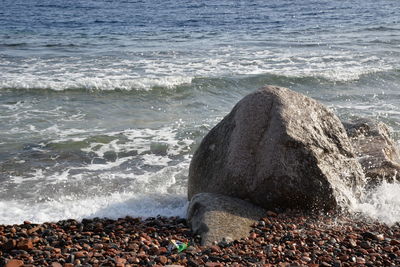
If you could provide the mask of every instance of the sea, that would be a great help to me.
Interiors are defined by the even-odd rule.
[[[365,117],[383,121],[391,127],[393,137],[397,142],[400,138],[400,3],[395,0],[350,0],[344,1],[322,0],[221,0],[217,1],[195,0],[68,0],[0,0],[0,224],[16,224],[24,221],[39,222],[100,217],[116,218],[121,217],[177,216],[184,217],[186,213],[188,169],[192,155],[207,132],[221,120],[241,98],[266,84],[286,87],[314,98],[328,106],[343,120]],[[400,220],[400,185],[385,183],[368,193],[368,198],[356,205],[355,212],[392,225]]]

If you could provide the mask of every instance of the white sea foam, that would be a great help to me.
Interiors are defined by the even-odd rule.
[[[47,221],[54,221],[72,218],[76,219],[100,217],[116,218],[130,216],[146,217],[159,215],[166,216],[177,216],[184,217],[186,212],[186,184],[181,182],[182,177],[186,177],[188,162],[186,161],[178,165],[166,167],[156,172],[146,172],[141,175],[136,175],[132,173],[106,172],[101,172],[93,182],[88,181],[94,176],[89,172],[82,172],[74,175],[70,174],[71,169],[49,175],[45,171],[36,170],[33,178],[19,177],[10,177],[20,192],[24,191],[23,186],[33,185],[25,190],[30,190],[33,198],[6,200],[0,201],[0,224],[17,224],[27,220],[39,223]],[[48,192],[47,187],[51,190],[57,188],[57,192]],[[82,190],[78,194],[77,190]]]
[[[43,202],[31,203],[28,201],[4,201],[0,202],[0,224],[17,224],[27,220],[35,223],[50,222],[67,219],[78,219],[98,217],[105,217],[114,219],[127,216],[142,217],[150,217],[159,215],[166,216],[176,216],[185,217],[187,201],[185,195],[167,194],[149,194],[115,193],[110,195],[82,198],[62,197],[57,200],[51,200]]]
[[[360,202],[356,203],[353,207],[353,212],[359,212],[367,216],[390,225],[400,221],[400,182],[390,183],[384,182],[376,188],[366,193],[364,199]]]
[[[48,144],[42,144],[44,148],[44,153],[51,153],[51,148],[61,142],[67,142],[91,140],[86,147],[82,146],[81,151],[103,160],[98,162],[84,163],[64,166],[62,161],[57,161],[58,151],[55,155],[54,164],[45,168],[37,168],[29,169],[20,175],[16,173],[10,174],[0,191],[4,199],[0,201],[0,223],[20,223],[24,220],[30,220],[36,222],[52,221],[71,218],[80,219],[87,217],[107,217],[114,218],[126,216],[154,216],[158,215],[173,216],[184,216],[186,200],[186,180],[188,167],[190,160],[190,146],[194,140],[177,138],[178,129],[170,127],[165,127],[158,129],[130,129],[118,132],[110,132],[102,134],[98,143],[94,137],[74,137],[74,131],[69,133],[72,137],[68,135],[60,135],[61,139],[52,141]],[[118,155],[115,159],[108,160],[102,158],[110,151]],[[58,128],[53,126],[56,133]]]
[[[113,132],[107,133],[107,136],[112,137],[124,136],[127,140],[125,143],[117,139],[111,141],[107,143],[100,143],[96,142],[90,143],[88,147],[80,149],[83,151],[89,153],[91,152],[102,158],[107,151],[113,151],[117,153],[130,151],[134,150],[139,154],[147,153],[151,152],[155,156],[160,152],[169,156],[178,155],[189,151],[189,147],[193,142],[193,140],[187,139],[180,139],[176,138],[177,130],[171,127],[165,127],[158,129],[152,129],[148,128],[142,129],[129,129],[119,132]],[[145,156],[147,161],[152,161],[149,155],[142,155]],[[157,156],[154,160],[160,159]],[[156,147],[160,145],[160,148]]]
[[[5,77],[0,83],[0,88],[44,89],[49,89],[59,91],[71,89],[76,89],[99,90],[105,91],[114,90],[148,90],[154,87],[159,87],[172,88],[179,85],[191,83],[193,77],[183,76],[170,76],[158,77],[126,78],[124,74],[119,76],[97,77],[73,78],[77,75],[75,72],[55,79],[52,77],[42,77],[34,74],[28,75],[24,78],[12,77]]]

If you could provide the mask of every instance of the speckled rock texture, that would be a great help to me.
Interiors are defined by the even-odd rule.
[[[210,131],[202,141],[192,160],[189,171],[188,194],[189,201],[196,193],[207,192],[221,194],[247,200],[266,209],[283,208],[290,208],[310,210],[330,210],[346,207],[354,196],[360,196],[365,179],[362,169],[353,152],[352,147],[342,123],[331,111],[317,101],[286,88],[266,86],[243,98],[223,120]]]

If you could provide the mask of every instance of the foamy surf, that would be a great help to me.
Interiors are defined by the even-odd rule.
[[[158,215],[165,216],[174,216],[185,217],[187,204],[186,195],[166,194],[143,194],[121,193],[113,193],[115,194],[87,198],[75,197],[62,197],[57,200],[49,200],[41,202],[32,203],[28,201],[21,200],[17,201],[0,201],[0,224],[19,224],[25,221],[30,221],[34,223],[55,222],[60,220],[73,219],[93,218],[97,217],[115,219],[127,216],[148,218],[146,217],[154,217]]]
[[[82,57],[70,57],[58,60],[35,58],[28,58],[15,64],[6,58],[0,58],[0,89],[16,88],[21,89],[45,89],[59,91],[81,89],[103,91],[124,90],[128,91],[133,90],[145,91],[160,87],[168,89],[190,84],[195,79],[201,77],[213,78],[258,75],[281,75],[290,78],[312,77],[326,79],[333,82],[349,82],[358,80],[364,75],[395,70],[399,68],[399,64],[391,58],[382,58],[352,51],[334,50],[326,50],[319,48],[312,52],[305,53],[303,48],[274,50],[266,49],[225,46],[196,54],[185,54],[175,50],[176,54],[165,56],[152,53],[145,55],[146,59],[132,57],[122,60],[112,57],[88,58]]]
[[[52,222],[69,219],[75,219],[80,220],[84,218],[93,218],[95,217],[115,219],[127,216],[147,218],[147,217],[166,216],[174,216],[185,217],[188,203],[186,194],[151,193],[143,194],[124,192],[126,193],[114,193],[110,195],[98,196],[88,198],[76,196],[63,196],[56,200],[49,200],[37,201],[33,203],[22,200],[12,201],[0,201],[0,224],[19,224],[27,220],[35,223]],[[396,223],[400,222],[400,183],[388,183],[384,183],[371,191],[366,193],[365,199],[360,202],[353,203],[351,211],[354,215],[361,216],[384,223],[390,226]]]
[[[383,182],[382,184],[371,190],[366,192],[363,200],[357,203],[353,206],[352,213],[359,213],[370,218],[387,224],[392,225],[400,221],[400,182],[391,183]]]

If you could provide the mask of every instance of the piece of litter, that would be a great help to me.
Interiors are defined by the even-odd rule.
[[[176,251],[181,252],[187,249],[188,245],[188,243],[186,243],[179,241],[175,240],[171,240],[171,241],[168,247],[169,252],[173,251],[174,250],[178,250]]]

